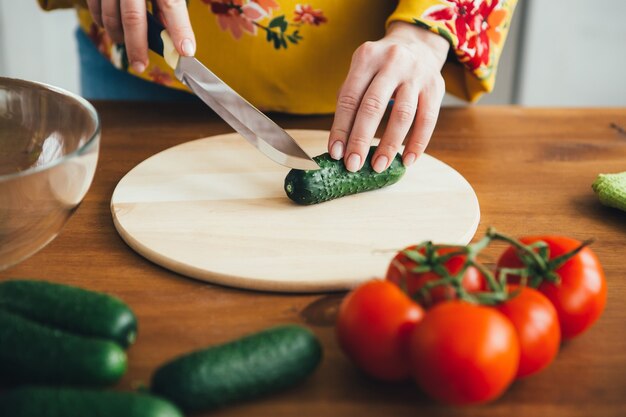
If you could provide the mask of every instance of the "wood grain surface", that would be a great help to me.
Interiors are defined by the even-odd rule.
[[[322,341],[326,354],[320,368],[308,381],[285,392],[255,401],[219,410],[205,416],[449,416],[616,417],[626,415],[626,214],[600,205],[589,187],[598,173],[626,170],[626,110],[487,108],[443,109],[428,153],[454,167],[474,186],[481,204],[480,235],[490,224],[512,235],[543,233],[565,234],[580,239],[596,238],[592,247],[605,267],[608,284],[608,304],[602,317],[588,333],[564,345],[556,361],[544,372],[515,383],[500,400],[485,406],[457,409],[436,405],[410,384],[388,385],[371,381],[359,373],[341,353],[334,338],[333,320],[342,293],[298,295],[245,291],[189,280],[147,261],[128,247],[115,231],[108,206],[116,183],[133,167],[153,154],[188,140],[229,132],[230,128],[199,105],[96,103],[104,124],[100,161],[92,188],[60,236],[41,252],[17,266],[0,273],[0,280],[12,277],[36,277],[112,293],[126,300],[138,314],[140,329],[138,341],[130,350],[130,369],[117,388],[131,389],[141,382],[147,382],[156,367],[173,356],[210,344],[223,342],[275,324],[296,322],[309,325]],[[333,118],[272,115],[284,128],[329,129]],[[503,246],[492,246],[484,253],[487,264],[493,263]]]
[[[305,207],[293,203],[285,194],[284,181],[289,169],[270,161],[237,133],[194,140],[165,150],[140,163],[120,180],[111,198],[111,209],[116,229],[129,246],[153,262],[184,275],[219,284],[264,291],[309,292],[346,290],[366,280],[384,275],[393,254],[417,241],[429,240],[451,244],[466,244],[473,238],[480,216],[477,198],[469,183],[455,169],[426,154],[395,185],[378,190]],[[289,130],[291,134],[311,156],[326,152],[329,132],[324,130]]]

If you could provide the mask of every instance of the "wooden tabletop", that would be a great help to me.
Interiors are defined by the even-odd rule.
[[[0,279],[15,277],[35,277],[113,293],[128,302],[138,316],[141,331],[137,342],[129,351],[130,369],[117,388],[132,389],[140,383],[147,383],[155,367],[176,355],[212,344],[224,342],[279,323],[300,323],[310,326],[323,342],[325,359],[312,378],[289,391],[211,413],[217,416],[509,416],[626,416],[626,213],[600,206],[590,186],[598,173],[626,171],[626,110],[490,108],[443,109],[428,152],[458,170],[474,186],[483,212],[477,237],[490,225],[511,235],[543,233],[562,234],[582,240],[595,237],[593,248],[604,266],[608,283],[608,303],[602,318],[589,332],[563,346],[557,360],[544,372],[515,383],[500,400],[485,406],[455,409],[434,404],[411,384],[387,385],[367,379],[356,370],[341,353],[334,337],[334,314],[343,294],[288,295],[243,291],[190,280],[150,263],[127,247],[115,231],[109,208],[111,193],[122,176],[145,158],[179,143],[231,131],[227,125],[198,105],[96,103],[104,125],[98,169],[91,189],[59,237],[30,259],[0,274]],[[330,129],[332,117],[272,116],[284,128]],[[503,246],[492,246],[486,252],[485,261],[492,264]]]

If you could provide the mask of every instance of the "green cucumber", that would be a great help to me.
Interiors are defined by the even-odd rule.
[[[0,396],[0,416],[13,417],[87,417],[91,416],[112,417],[183,417],[182,413],[172,404],[162,399],[150,395],[126,392],[100,391],[66,388],[27,387],[23,387],[6,392]]]
[[[101,386],[117,382],[126,371],[127,363],[126,352],[116,343],[108,340],[83,337],[48,327],[13,313],[0,309],[0,378],[7,383],[42,383]]]
[[[387,170],[379,174],[372,169],[371,159],[377,147],[371,147],[362,169],[354,174],[346,169],[342,160],[334,160],[328,153],[312,158],[320,165],[320,170],[303,170],[291,169],[285,179],[284,188],[287,195],[294,202],[301,205],[311,205],[358,193],[379,189],[393,184],[400,180],[406,170],[399,155],[395,156]]]
[[[600,201],[603,205],[626,211],[626,171],[623,172],[610,174],[599,174],[592,186],[593,191],[597,194]]]
[[[137,321],[135,316],[128,306],[118,298],[72,286],[33,280],[12,280],[0,283],[0,309],[16,313],[45,325],[61,329],[76,334],[113,340],[123,347],[127,347],[134,342],[137,332]]]
[[[269,329],[229,343],[194,352],[175,359],[159,368],[153,376],[151,386],[152,392],[170,400],[185,411],[195,411],[206,410],[277,391],[292,385],[306,378],[319,364],[322,352],[320,343],[312,332],[300,326],[288,325]]]

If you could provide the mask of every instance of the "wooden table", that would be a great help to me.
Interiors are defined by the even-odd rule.
[[[102,145],[98,169],[92,188],[60,236],[43,250],[21,264],[1,273],[0,278],[33,277],[73,284],[118,295],[130,304],[140,319],[140,337],[130,351],[130,369],[117,388],[130,389],[148,381],[156,366],[182,352],[221,342],[279,323],[299,323],[309,325],[322,340],[326,356],[320,368],[307,382],[284,393],[220,410],[210,415],[265,416],[528,416],[539,417],[558,416],[605,417],[626,415],[626,213],[601,206],[589,187],[598,173],[626,170],[626,109],[586,110],[490,108],[444,109],[428,152],[459,170],[475,188],[482,208],[480,236],[489,224],[513,235],[548,233],[568,235],[582,240],[595,237],[594,249],[604,266],[608,282],[608,304],[603,316],[587,334],[564,345],[556,361],[543,373],[515,383],[500,400],[483,407],[453,409],[432,403],[411,384],[387,385],[365,379],[340,352],[334,337],[333,318],[343,294],[293,295],[251,292],[211,285],[187,279],[150,263],[129,249],[115,232],[109,209],[110,196],[119,179],[140,161],[178,143],[230,131],[227,125],[197,104],[180,105],[97,103],[103,122]],[[330,129],[332,117],[273,116],[285,128]],[[492,264],[502,247],[497,245],[486,250],[486,262]]]

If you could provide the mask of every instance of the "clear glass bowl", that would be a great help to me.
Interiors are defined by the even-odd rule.
[[[89,189],[96,169],[100,139],[100,123],[97,113],[91,104],[82,98],[59,88],[39,83],[0,77],[0,271],[27,258],[42,248],[57,236]]]

